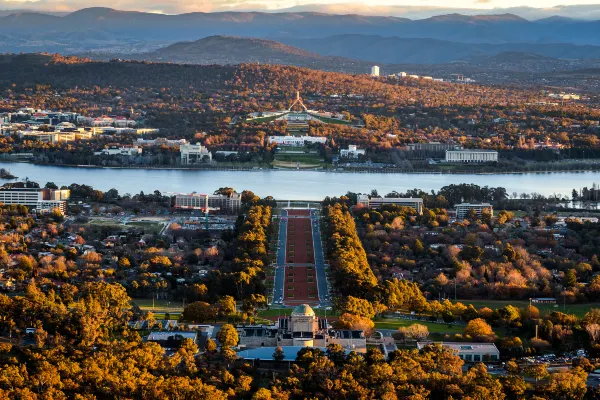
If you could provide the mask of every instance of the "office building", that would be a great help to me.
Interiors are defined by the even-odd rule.
[[[477,216],[481,216],[483,210],[487,208],[490,212],[491,216],[493,216],[493,206],[488,203],[475,204],[467,203],[464,203],[456,205],[456,217],[458,220],[462,220],[468,217],[470,211],[473,210],[476,212]]]
[[[498,151],[479,149],[457,149],[455,150],[446,150],[445,157],[446,162],[474,163],[487,162],[498,162]]]
[[[378,209],[385,205],[394,205],[406,207],[410,207],[415,209],[420,216],[423,211],[423,199],[419,198],[392,198],[370,197],[367,195],[362,194],[357,196],[357,204],[362,205],[368,208]]]
[[[269,144],[276,143],[277,145],[288,146],[302,146],[308,143],[318,143],[325,144],[328,138],[324,137],[302,136],[269,136]]]
[[[348,149],[341,149],[340,152],[340,157],[345,158],[358,158],[359,155],[365,155],[365,150],[363,149],[358,149],[356,145],[350,145],[349,144]]]
[[[500,359],[500,352],[494,343],[481,343],[459,342],[417,342],[417,347],[419,350],[423,349],[426,345],[438,344],[453,351],[458,357],[467,362],[474,362],[497,361]]]
[[[93,133],[90,131],[83,131],[57,132],[49,132],[37,131],[19,131],[19,136],[26,139],[33,140],[37,140],[41,142],[48,143],[69,142],[77,140],[88,140],[93,137]]]
[[[103,149],[98,152],[94,152],[94,155],[107,155],[111,156],[115,155],[126,156],[134,156],[141,155],[143,151],[142,147],[134,146],[123,146],[121,147],[112,147]]]
[[[180,145],[180,154],[181,164],[191,164],[203,162],[212,160],[212,155],[207,148],[203,146],[199,143],[194,144],[196,145],[190,144]]]
[[[330,344],[338,344],[347,349],[351,349],[360,352],[366,352],[366,339],[362,330],[338,330],[330,329],[325,318],[316,317],[312,308],[306,304],[301,304],[294,309],[290,316],[280,317],[275,325],[236,326],[240,340],[239,348],[253,348],[270,347],[274,350],[277,346],[286,347],[326,347]]]
[[[70,196],[70,190],[59,190],[35,188],[12,188],[2,187],[0,190],[0,203],[8,205],[24,205],[37,212],[43,213],[52,211],[52,209],[57,208],[66,213],[66,201]]]
[[[208,198],[208,207],[211,209],[226,211],[238,211],[241,207],[241,194],[234,192],[230,196],[220,195],[210,195],[194,193],[188,194],[177,194],[175,197],[175,208],[184,209],[206,209],[206,201]]]
[[[379,77],[380,75],[380,73],[379,66],[375,65],[371,67],[371,76],[375,77]]]

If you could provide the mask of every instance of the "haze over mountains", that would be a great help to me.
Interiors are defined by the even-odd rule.
[[[0,45],[4,52],[59,52],[65,54],[97,53],[108,59],[113,56],[171,62],[213,64],[221,63],[258,62],[286,64],[325,69],[337,65],[339,70],[366,70],[368,63],[389,64],[434,64],[461,61],[480,63],[488,57],[508,53],[512,59],[523,53],[524,59],[530,61],[530,54],[551,59],[600,60],[600,21],[587,21],[556,17],[530,21],[512,14],[490,15],[471,15],[449,14],[417,20],[395,17],[326,14],[313,12],[291,12],[271,13],[249,12],[194,13],[171,15],[113,10],[109,8],[88,8],[64,15],[24,12],[0,16]]]
[[[584,21],[559,18],[530,21],[512,14],[467,16],[458,14],[442,15],[420,20],[411,20],[406,18],[351,15],[338,15],[309,12],[303,13],[269,13],[247,12],[195,13],[172,15],[122,11],[105,8],[87,8],[62,16],[39,13],[19,13],[0,17],[0,33],[3,47],[10,51],[19,51],[44,44],[55,49],[85,49],[98,48],[117,40],[123,42],[141,42],[153,45],[194,40],[213,35],[225,35],[268,38],[320,38],[333,35],[352,34],[395,36],[406,38],[427,38],[468,43],[562,43],[600,45],[600,21]],[[18,44],[12,45],[11,38]]]

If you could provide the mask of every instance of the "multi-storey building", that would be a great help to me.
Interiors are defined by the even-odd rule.
[[[212,160],[212,155],[207,148],[203,146],[199,143],[194,144],[185,144],[180,146],[180,154],[181,164],[191,164],[203,162],[206,156],[208,160]]]
[[[302,146],[308,143],[318,143],[325,144],[328,138],[324,137],[302,136],[269,136],[269,143],[275,143],[279,145],[288,146]]]
[[[70,190],[59,190],[35,188],[10,188],[0,187],[0,203],[11,205],[23,205],[28,207],[37,212],[49,212],[56,208],[60,209],[64,214],[66,211],[66,201],[70,196]]]
[[[463,203],[456,205],[456,216],[459,221],[466,218],[471,210],[474,210],[476,212],[477,216],[481,216],[484,209],[488,209],[493,217],[493,206],[488,203],[475,204],[467,203]]]
[[[411,207],[415,209],[420,216],[423,211],[423,199],[419,198],[391,198],[371,197],[367,195],[362,194],[357,196],[357,204],[362,205],[369,208],[378,209],[385,205],[394,205],[407,207]]]
[[[371,76],[375,77],[379,77],[380,73],[380,69],[379,66],[374,65],[371,69]]]
[[[222,195],[208,195],[195,193],[187,194],[177,194],[175,197],[175,207],[182,209],[202,209],[206,208],[206,202],[208,198],[208,208],[229,211],[238,211],[241,207],[241,194],[234,192],[230,196]]]
[[[345,158],[358,158],[359,155],[365,155],[365,150],[363,149],[358,149],[356,145],[350,145],[349,144],[348,149],[341,149],[340,152],[340,157]]]
[[[141,155],[143,151],[142,147],[134,146],[125,146],[121,147],[113,147],[102,150],[98,152],[94,152],[95,155],[113,155],[132,156]]]
[[[446,150],[445,157],[445,162],[477,163],[484,162],[498,162],[498,152],[493,150],[477,149],[457,149],[455,150]]]

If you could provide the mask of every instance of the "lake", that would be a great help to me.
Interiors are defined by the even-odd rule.
[[[135,194],[141,191],[147,193],[156,190],[163,192],[185,192],[211,193],[220,187],[232,187],[239,191],[244,190],[251,190],[261,197],[270,195],[277,199],[319,200],[327,196],[339,196],[349,191],[356,192],[369,192],[376,188],[381,196],[394,190],[401,192],[415,188],[431,191],[450,184],[469,183],[485,186],[506,188],[508,193],[531,193],[536,192],[544,195],[561,194],[569,196],[574,188],[591,187],[593,183],[600,182],[600,172],[567,172],[553,173],[477,175],[463,174],[372,174],[301,171],[262,170],[256,171],[214,171],[151,169],[123,169],[45,166],[26,163],[16,163],[2,162],[0,166],[9,170],[21,180],[27,179],[38,182],[42,187],[48,180],[60,186],[74,183],[86,184],[103,191],[115,188],[122,194],[128,193]]]

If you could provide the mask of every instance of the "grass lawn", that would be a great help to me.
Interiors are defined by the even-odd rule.
[[[312,116],[320,120],[325,123],[334,124],[346,125],[350,125],[350,122],[345,120],[334,119],[325,117],[323,116],[319,116],[315,114],[309,114]]]
[[[126,225],[121,224],[117,221],[113,220],[101,220],[92,219],[87,224],[99,226],[109,227],[115,230],[126,230],[133,227],[142,228],[147,233],[153,233],[158,234],[162,230],[163,226],[161,223],[154,222],[136,221],[130,222]]]
[[[177,311],[181,311],[183,306],[183,302],[176,302],[162,299],[154,300],[154,309],[159,310],[163,312],[167,311],[172,312],[169,310]],[[132,299],[132,303],[134,303],[139,306],[143,310],[148,311],[152,311],[152,299]]]
[[[263,310],[258,313],[258,316],[265,318],[269,317],[288,316],[291,314],[294,308],[272,308],[268,310]],[[340,315],[332,311],[328,311],[321,309],[313,308],[316,316],[323,317],[325,316],[330,317],[337,317]]]
[[[323,157],[319,154],[303,153],[299,154],[293,153],[275,153],[275,160],[280,161],[291,162],[312,163],[317,164],[323,162]]]
[[[154,222],[136,221],[131,221],[133,222],[129,222],[126,226],[133,226],[142,228],[145,232],[150,233],[159,234],[163,227],[163,224]]]
[[[374,319],[375,327],[381,329],[397,329],[400,327],[404,327],[412,325],[416,323],[427,326],[430,333],[449,333],[453,334],[458,333],[463,333],[464,329],[464,325],[451,325],[434,323],[427,321],[419,321],[399,319]]]
[[[563,307],[563,303],[558,299],[558,304],[537,304],[533,303],[531,304],[539,309],[541,315],[548,314],[554,311],[560,311],[569,314],[573,314],[579,317],[583,317],[591,308],[600,308],[600,303],[578,304],[566,304],[566,307]],[[509,304],[519,308],[523,308],[529,306],[529,301],[505,300],[457,300],[466,305],[471,304],[476,308],[487,307],[494,309],[501,308]]]

